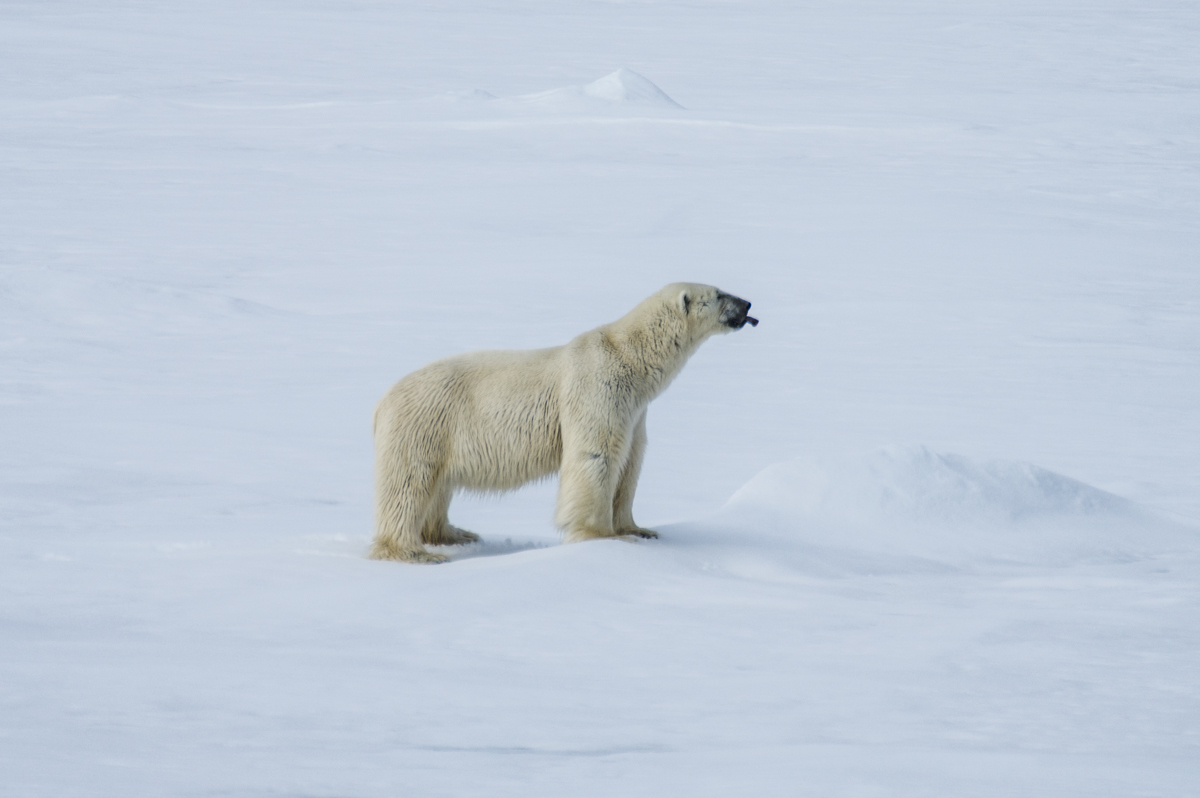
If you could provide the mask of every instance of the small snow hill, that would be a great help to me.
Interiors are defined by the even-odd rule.
[[[976,462],[960,455],[938,453],[921,446],[883,448],[866,456],[832,460],[798,459],[770,466],[739,489],[716,515],[703,521],[679,525],[675,540],[691,539],[696,546],[720,545],[721,539],[746,551],[761,551],[775,563],[787,562],[806,573],[882,573],[1013,563],[1051,566],[1093,562],[1127,562],[1200,548],[1200,534],[1192,528],[1131,501],[1035,465],[1004,461]]]
[[[564,87],[542,92],[509,98],[499,101],[528,106],[569,109],[576,108],[601,109],[633,106],[637,107],[681,110],[683,107],[647,78],[629,69],[622,68],[591,83]]]

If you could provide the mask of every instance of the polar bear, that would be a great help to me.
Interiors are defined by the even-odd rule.
[[[371,558],[436,563],[448,558],[426,550],[422,544],[451,545],[479,540],[477,535],[451,526],[446,515],[454,491],[507,491],[558,472],[560,477],[555,520],[568,542],[620,536],[658,537],[656,532],[639,527],[633,519],[632,504],[646,444],[645,418],[648,403],[666,388],[704,339],[759,322],[746,314],[751,303],[707,285],[676,282],[651,295],[621,319],[578,336],[564,346],[528,351],[481,351],[438,360],[401,379],[380,400],[374,414],[376,518]]]

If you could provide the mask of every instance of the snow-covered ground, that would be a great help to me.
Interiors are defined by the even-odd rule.
[[[456,3],[211,0],[203,2],[0,3],[0,792],[17,796],[947,796],[1182,796],[1200,793],[1200,46],[1200,6],[1170,2],[570,2]],[[560,546],[550,521],[555,485],[454,503],[451,519],[485,538],[436,568],[369,561],[372,404],[393,381],[431,359],[465,350],[551,346],[620,315],[664,283],[707,281],[751,300],[762,325],[708,342],[650,413],[650,448],[634,509],[662,540]]]

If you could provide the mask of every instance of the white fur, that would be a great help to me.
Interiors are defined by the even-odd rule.
[[[449,525],[446,512],[455,490],[506,491],[557,472],[561,473],[555,520],[568,542],[627,535],[654,537],[657,533],[638,527],[632,516],[633,500],[646,443],[645,416],[648,403],[665,389],[699,345],[712,334],[732,329],[722,323],[723,301],[734,300],[711,286],[677,283],[658,291],[619,320],[581,335],[564,346],[528,351],[482,351],[441,359],[401,379],[378,403],[373,421],[376,451],[376,529],[372,558],[433,562],[447,558],[426,551],[421,543],[456,545],[479,537]]]

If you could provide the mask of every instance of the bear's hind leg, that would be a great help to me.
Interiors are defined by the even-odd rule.
[[[479,535],[453,526],[448,521],[448,509],[454,490],[442,479],[435,491],[420,538],[427,545],[461,545],[480,541]]]
[[[369,556],[373,559],[434,563],[448,561],[448,556],[428,552],[421,543],[421,533],[433,499],[434,479],[428,468],[410,467],[391,458],[377,456],[376,503],[376,533]]]

